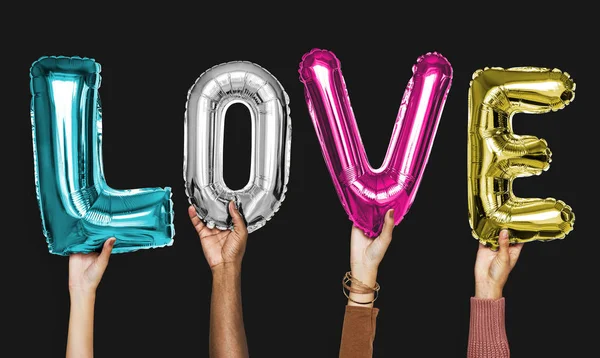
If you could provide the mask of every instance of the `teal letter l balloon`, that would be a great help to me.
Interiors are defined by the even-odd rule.
[[[74,253],[88,253],[98,250],[107,238],[116,237],[113,253],[125,253],[147,248],[154,248],[172,245],[175,232],[173,224],[173,206],[170,187],[118,190],[109,187],[104,179],[102,157],[102,114],[99,94],[101,65],[93,59],[77,57],[45,56],[34,62],[30,68],[31,114],[36,193],[42,221],[42,227],[50,253],[64,256]]]

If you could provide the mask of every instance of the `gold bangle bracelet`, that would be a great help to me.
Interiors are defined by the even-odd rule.
[[[355,303],[360,304],[371,304],[377,300],[380,288],[380,285],[376,282],[374,287],[369,286],[357,279],[353,277],[350,271],[345,273],[342,282],[342,290],[347,299]],[[356,301],[350,297],[349,293],[346,292],[346,291],[359,294],[367,294],[374,293],[374,299],[369,302],[362,302]],[[356,285],[358,287],[352,287]]]
[[[378,296],[378,291],[374,291],[374,295],[375,295],[373,300],[368,302],[363,302],[357,301],[351,298],[350,297],[348,293],[347,294],[344,289],[342,290],[347,299],[355,303],[360,304],[371,304],[375,302],[377,300]]]

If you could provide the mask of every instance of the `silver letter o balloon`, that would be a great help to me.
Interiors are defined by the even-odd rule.
[[[228,211],[228,202],[234,200],[246,222],[248,233],[252,232],[263,226],[279,208],[284,198],[289,177],[291,145],[291,122],[288,95],[275,77],[258,65],[243,61],[222,63],[202,73],[188,92],[185,116],[184,151],[184,177],[187,197],[199,216],[209,228],[232,229],[232,221]],[[236,103],[242,103],[249,109],[252,125],[250,179],[244,187],[238,190],[228,188],[223,177],[223,151],[225,118],[228,107]]]

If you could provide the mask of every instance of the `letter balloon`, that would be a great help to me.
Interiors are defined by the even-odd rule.
[[[541,114],[562,109],[574,100],[575,84],[568,73],[555,69],[529,67],[507,68],[493,67],[475,71],[469,88],[468,137],[468,199],[469,221],[473,237],[483,244],[497,251],[499,231],[509,229],[510,242],[515,243],[550,240],[564,238],[573,228],[575,217],[570,206],[560,200],[516,197],[513,192],[513,181],[517,178],[538,175],[549,169],[551,153],[546,141],[531,135],[514,134],[512,122],[515,113]]]
[[[183,171],[186,191],[189,201],[195,208],[198,216],[211,228],[223,230],[233,228],[232,219],[228,211],[228,203],[233,200],[236,204],[246,222],[249,233],[261,228],[279,209],[285,197],[286,187],[289,179],[291,144],[291,122],[288,95],[277,79],[262,67],[246,61],[236,61],[216,65],[200,75],[189,91],[186,106],[184,130],[185,134]],[[236,190],[230,189],[225,182],[223,174],[223,152],[225,117],[230,106],[238,103],[245,105],[249,111],[251,119],[251,159],[249,180],[243,188]]]
[[[366,155],[351,105],[341,67],[341,63],[331,51],[313,49],[302,57],[299,70],[300,78],[305,88],[305,97],[326,164],[340,200],[350,220],[368,236],[373,238],[381,233],[386,212],[394,208],[395,225],[399,224],[413,203],[433,144],[438,125],[452,80],[452,68],[448,60],[438,53],[428,53],[419,57],[412,69],[413,74],[405,90],[386,154],[382,164],[377,170],[371,167]],[[396,72],[392,66],[372,63],[366,69],[381,77],[381,81],[387,83]],[[379,105],[374,99],[373,107]],[[374,58],[373,62],[381,60]]]
[[[170,187],[122,190],[110,188],[105,181],[102,159],[102,112],[99,95],[101,65],[93,59],[77,57],[47,56],[34,61],[30,69],[31,113],[36,193],[41,215],[43,230],[50,253],[65,256],[74,253],[88,253],[98,250],[109,237],[116,237],[113,253],[125,253],[147,248],[154,248],[172,245],[174,233],[173,220],[173,207]]]

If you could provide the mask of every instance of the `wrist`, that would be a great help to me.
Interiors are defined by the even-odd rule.
[[[211,267],[213,278],[218,277],[237,277],[241,276],[241,263],[224,262]]]
[[[503,297],[502,288],[498,287],[484,285],[484,286],[480,285],[476,285],[475,292],[475,298],[484,299],[499,299]]]
[[[96,294],[95,290],[70,289],[69,293],[71,302],[92,303],[95,301]]]
[[[374,302],[375,294],[373,293],[359,293],[349,292],[348,296],[349,298],[347,304],[349,306],[372,307],[374,306]]]
[[[377,278],[378,268],[376,267],[372,267],[361,265],[351,265],[351,273],[352,277],[360,281],[366,285],[370,287],[374,287],[376,283]]]
[[[351,264],[351,270],[352,280],[349,284],[351,288],[353,288],[364,291],[364,285],[374,289],[377,284],[377,274],[378,270],[377,267],[367,266],[360,264]],[[349,299],[347,304],[350,306],[373,307],[373,302],[376,296],[375,292],[368,292],[360,293],[351,291],[347,293]]]

